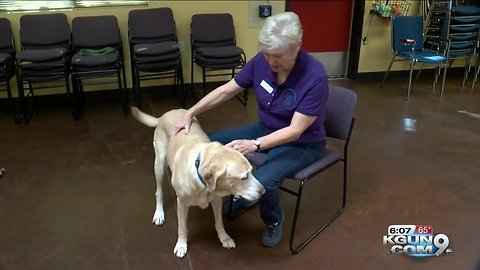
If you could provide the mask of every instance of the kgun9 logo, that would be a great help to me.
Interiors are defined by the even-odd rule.
[[[453,251],[449,247],[450,242],[448,236],[444,234],[438,234],[434,235],[432,226],[402,225],[390,225],[388,229],[388,235],[383,236],[383,244],[392,244],[389,253],[394,254],[405,254],[411,256],[421,257],[438,256],[451,253]]]

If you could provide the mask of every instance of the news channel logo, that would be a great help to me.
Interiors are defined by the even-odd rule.
[[[444,234],[433,234],[433,227],[429,225],[390,225],[387,231],[387,235],[383,235],[383,244],[387,245],[391,245],[389,253],[394,254],[402,254],[414,257],[425,257],[438,256],[452,253],[452,249],[450,247],[450,241],[448,236]]]

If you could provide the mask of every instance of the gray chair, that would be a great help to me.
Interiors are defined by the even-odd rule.
[[[357,99],[356,93],[351,90],[339,86],[329,85],[329,95],[326,110],[325,128],[328,140],[335,139],[343,142],[343,149],[340,151],[330,146],[327,140],[327,146],[323,158],[319,160],[299,171],[289,178],[296,183],[297,190],[289,188],[284,185],[280,186],[280,189],[296,197],[296,203],[293,218],[289,242],[289,246],[292,254],[297,254],[344,211],[346,199],[347,171],[347,157],[350,138],[355,120],[354,115]],[[304,240],[299,244],[294,247],[294,243],[297,225],[297,219],[299,214],[304,188],[309,181],[321,173],[339,162],[343,163],[343,175],[342,184],[343,188],[342,195],[342,204],[328,220],[322,223]],[[266,159],[266,154],[261,152],[255,152],[246,155],[247,159],[255,166],[261,165]],[[307,188],[305,192],[309,192]]]
[[[190,37],[191,39],[191,89],[194,99],[197,99],[193,88],[194,78],[193,68],[194,64],[198,65],[202,70],[202,86],[203,96],[206,96],[206,77],[229,76],[233,78],[237,70],[241,69],[246,64],[246,57],[242,48],[236,46],[236,40],[235,29],[232,16],[227,13],[220,13],[218,14],[196,14],[192,16]],[[248,90],[235,97],[245,106],[248,100]]]
[[[175,93],[182,107],[186,107],[184,88],[183,70],[180,51],[177,39],[176,26],[171,8],[152,8],[146,9],[133,10],[129,12],[128,21],[128,30],[132,76],[133,92],[137,107],[141,108],[141,81],[167,79],[172,78],[174,82],[174,87]],[[150,26],[155,25],[155,27]]]
[[[70,42],[70,29],[66,15],[62,13],[53,13],[51,14],[43,14],[23,15],[20,19],[20,35],[21,51],[16,55],[18,72],[17,75],[18,92],[21,102],[22,112],[25,123],[29,122],[33,114],[35,101],[34,94],[34,84],[36,89],[53,88],[55,87],[66,88],[67,102],[69,103],[73,119],[78,120],[76,110],[75,103],[71,94],[69,81],[71,49]],[[24,92],[24,85],[28,85],[29,90],[25,96]]]
[[[0,18],[0,86],[5,88],[6,93],[8,98],[10,102],[11,109],[15,123],[19,124],[22,120],[22,115],[18,110],[14,99],[12,95],[10,84],[11,79],[15,76],[16,71],[15,56],[15,50],[14,41],[12,33],[11,26],[9,20],[5,18]]]
[[[80,101],[79,107],[81,112],[84,106],[84,91],[83,87],[86,85],[115,84],[118,86],[122,109],[124,115],[128,116],[128,95],[126,87],[126,83],[122,42],[117,19],[114,15],[103,15],[101,16],[93,16],[75,17],[72,21],[72,45],[74,54],[71,59],[72,75],[72,82],[75,93]]]

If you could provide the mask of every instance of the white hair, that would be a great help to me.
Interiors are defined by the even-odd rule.
[[[291,48],[299,45],[301,41],[303,32],[301,23],[299,17],[295,13],[291,12],[285,12],[267,18],[265,23],[259,33],[258,40],[259,38],[259,45],[261,49],[266,51],[287,48]]]

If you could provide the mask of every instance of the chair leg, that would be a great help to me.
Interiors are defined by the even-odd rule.
[[[477,59],[477,61],[476,66],[474,70],[474,74],[472,82],[471,89],[473,92],[474,87],[480,71],[480,59]]]
[[[414,81],[412,82],[416,82],[420,75],[423,69],[424,66],[423,62],[419,70],[418,71],[416,76],[415,77]]]
[[[202,67],[202,97],[206,96],[206,72],[205,67]]]
[[[381,83],[380,87],[382,88],[384,85],[384,83],[389,73],[395,59],[396,55],[393,55],[393,56],[390,63],[388,68]]]
[[[443,97],[444,88],[445,84],[447,70],[447,66],[445,66],[444,69],[443,74],[444,72],[443,76],[441,89],[440,96],[441,97]]]
[[[327,221],[322,224],[311,234],[308,237],[295,247],[294,246],[294,242],[297,224],[298,215],[300,207],[301,200],[303,192],[303,188],[305,184],[308,179],[304,179],[300,184],[297,193],[283,187],[279,187],[283,190],[297,197],[297,200],[292,221],[292,225],[289,242],[289,246],[290,250],[293,255],[297,254],[305,247],[315,238],[339,216],[343,212],[345,208],[346,194],[346,163],[344,163],[344,177],[343,188],[342,205]]]
[[[177,96],[182,107],[182,108],[186,108],[186,100],[184,88],[183,73],[182,75],[183,70],[181,66],[181,65],[175,69],[175,73],[174,80]]]
[[[190,69],[191,80],[190,85],[190,91],[195,102],[198,101],[198,97],[197,99],[194,89],[194,74],[193,70],[194,60],[192,55]],[[193,54],[193,50],[192,53]]]
[[[470,70],[470,59],[468,56],[465,60],[465,67],[464,74],[462,82],[462,90],[465,85],[465,81],[466,82],[468,78],[468,74]]]
[[[71,107],[71,113],[73,120],[79,120],[81,116],[82,104],[82,98],[79,91],[78,84],[76,76],[73,74],[71,75],[72,83],[72,88]]]
[[[20,124],[22,121],[23,120],[22,115],[20,108],[18,108],[18,110],[11,92],[10,81],[10,80],[6,74],[5,79],[7,96],[9,100],[12,113],[13,119],[16,124]]]
[[[75,90],[74,88],[72,92],[70,86],[69,75],[68,73],[65,69],[65,79],[64,77],[66,89],[67,102],[70,108],[70,111],[72,119],[76,121],[80,119],[80,113],[78,108],[79,106],[78,95],[76,95]]]
[[[136,69],[135,67],[133,74],[135,74],[133,82],[133,87],[132,85],[133,91],[133,97],[135,105],[140,109],[142,108],[142,98],[141,81],[140,72],[137,67]]]
[[[24,85],[25,83],[21,77],[19,77],[20,79],[18,85],[18,91],[19,97],[21,101],[21,109],[23,117],[24,122],[27,126],[28,125],[33,115],[34,109],[34,102],[35,104],[33,89],[31,82],[27,81],[29,88],[27,95],[25,95],[24,90],[25,92]]]
[[[123,66],[118,66],[117,69],[117,75],[118,85],[120,93],[120,97],[121,101],[122,111],[125,117],[128,116],[128,96],[127,92],[126,85],[123,85],[122,87],[122,80],[121,75],[122,71],[120,70],[122,67]]]
[[[408,88],[406,97],[406,101],[410,100],[409,99],[409,97],[411,89],[412,82],[413,68],[415,63],[413,60],[410,64],[409,79]]]

